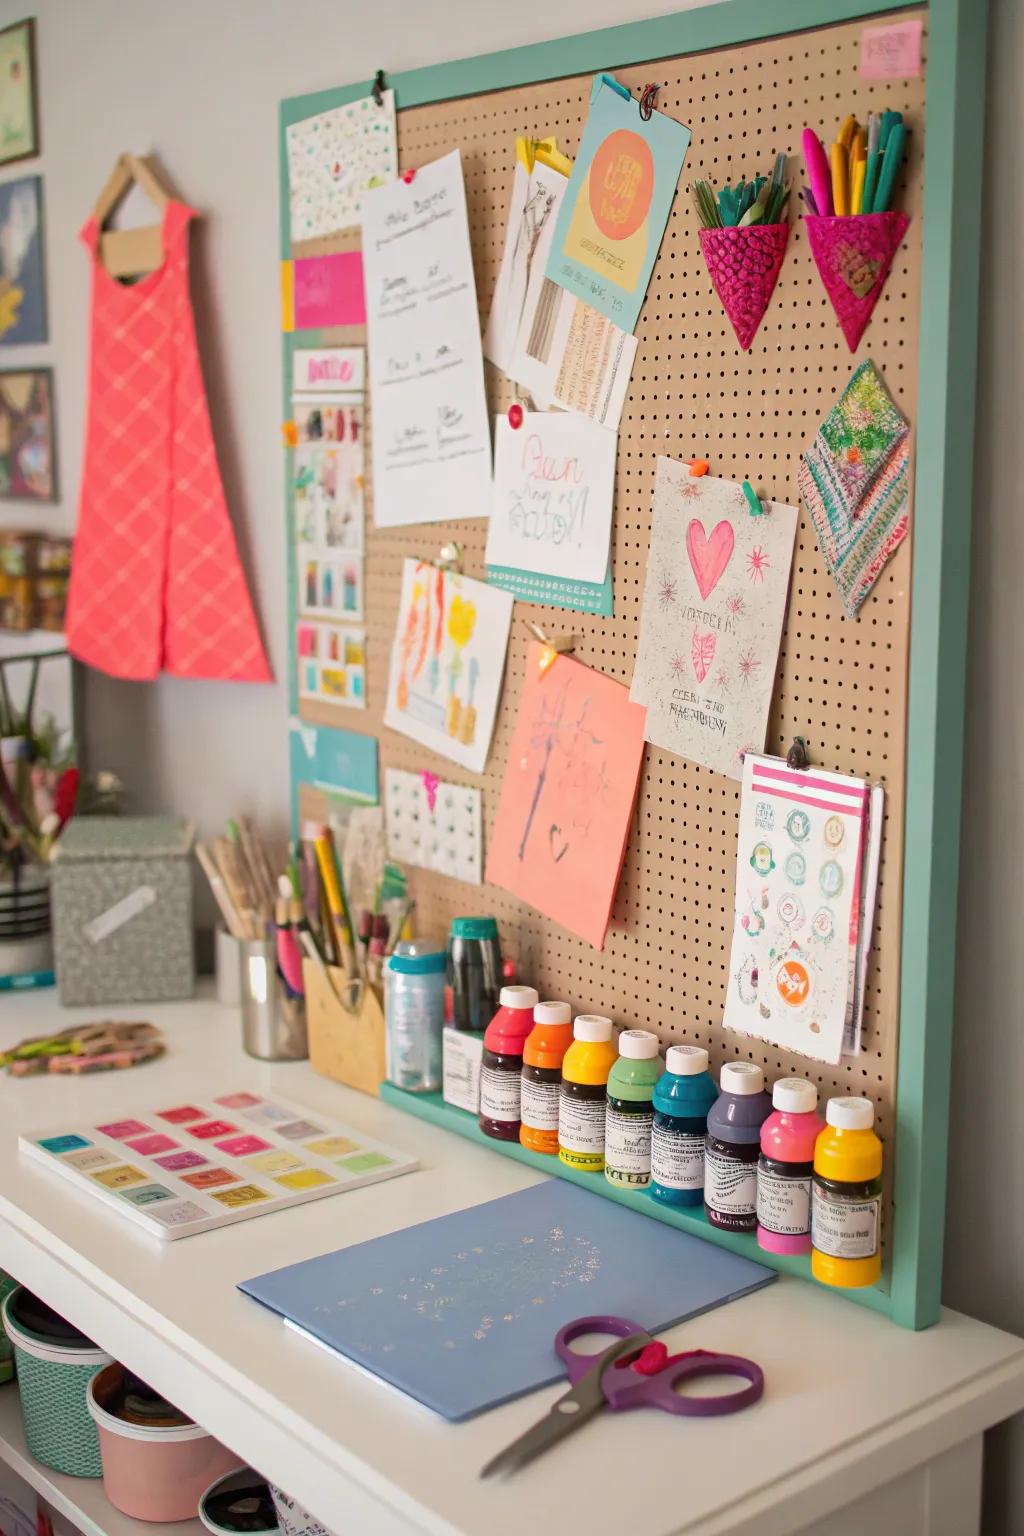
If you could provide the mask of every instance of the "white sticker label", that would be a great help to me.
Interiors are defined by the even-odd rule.
[[[521,1115],[521,1076],[519,1071],[505,1071],[485,1064],[481,1070],[480,1093],[480,1117],[506,1122],[518,1122]]]
[[[483,1044],[481,1037],[446,1027],[443,1032],[443,1097],[446,1102],[476,1115],[480,1107],[480,1078]]]
[[[862,1201],[844,1201],[835,1199],[815,1185],[812,1200],[812,1244],[819,1252],[833,1257],[845,1259],[861,1259],[873,1257],[878,1250],[880,1201],[878,1197]]]
[[[82,931],[91,944],[97,945],[133,918],[152,905],[156,900],[156,892],[152,886],[142,885],[85,925]]]
[[[704,1184],[704,1135],[668,1129],[656,1123],[653,1128],[651,1173],[653,1180],[663,1188],[685,1190],[701,1190]]]
[[[805,1236],[810,1230],[811,1179],[789,1177],[759,1169],[757,1176],[757,1217],[759,1225],[768,1232],[783,1236]]]
[[[739,1216],[753,1216],[756,1211],[757,1187],[757,1162],[746,1162],[731,1158],[706,1148],[705,1155],[705,1203],[713,1210]]]
[[[553,1132],[558,1130],[560,1088],[558,1083],[536,1082],[524,1076],[522,1080],[521,1107],[521,1120],[523,1125],[530,1129]]]
[[[603,1153],[605,1141],[606,1104],[604,1099],[579,1099],[571,1097],[563,1091],[560,1097],[558,1130],[559,1144],[568,1151],[599,1155]]]
[[[605,1159],[607,1173],[621,1175],[631,1183],[648,1183],[651,1171],[651,1149],[653,1118],[653,1110],[642,1114],[624,1113],[608,1106],[606,1120]]]

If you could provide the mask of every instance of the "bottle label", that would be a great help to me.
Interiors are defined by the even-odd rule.
[[[605,1138],[605,1170],[608,1175],[624,1183],[645,1185],[650,1181],[653,1110],[640,1114],[623,1113],[609,1106],[607,1110]]]
[[[655,1124],[653,1128],[651,1172],[654,1182],[666,1189],[701,1190],[704,1184],[704,1136],[699,1133],[680,1132]]]
[[[558,1128],[559,1145],[569,1151],[603,1157],[605,1142],[606,1105],[604,1099],[574,1099],[563,1093],[560,1097]]]
[[[558,1130],[560,1089],[557,1083],[535,1082],[524,1076],[521,1087],[521,1123],[532,1130],[555,1132]]]
[[[756,1213],[757,1191],[757,1166],[755,1162],[740,1161],[705,1148],[705,1203],[713,1210],[739,1216],[752,1216]]]
[[[820,1253],[840,1259],[862,1259],[871,1258],[878,1252],[880,1199],[876,1197],[862,1201],[847,1201],[837,1200],[815,1185],[812,1198],[812,1244]]]
[[[481,1069],[480,1092],[480,1117],[497,1121],[516,1122],[520,1120],[521,1100],[521,1077],[519,1071],[506,1071],[485,1065]]]
[[[757,1221],[765,1231],[782,1236],[806,1236],[810,1229],[811,1179],[785,1176],[759,1169],[757,1175]]]

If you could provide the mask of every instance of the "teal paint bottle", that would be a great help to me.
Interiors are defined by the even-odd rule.
[[[650,1195],[664,1204],[677,1207],[699,1206],[703,1203],[705,1138],[708,1114],[718,1092],[710,1073],[708,1052],[699,1046],[682,1045],[670,1047],[666,1055],[666,1070],[655,1088]]]
[[[654,1089],[662,1072],[658,1037],[649,1030],[629,1030],[621,1033],[618,1042],[619,1056],[610,1071],[607,1084],[607,1103],[605,1137],[605,1178],[612,1185],[645,1190],[650,1182]]]

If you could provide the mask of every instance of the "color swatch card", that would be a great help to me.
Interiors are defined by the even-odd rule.
[[[487,861],[486,879],[505,888],[599,949],[603,947],[626,849],[644,749],[644,711],[630,702],[626,687],[563,654],[542,670],[543,648],[536,643],[528,650],[526,673]]]
[[[502,682],[513,604],[512,596],[477,580],[422,562],[405,559],[383,723],[475,772],[481,772],[486,764]]]
[[[393,859],[476,885],[482,883],[482,799],[480,790],[443,781],[429,770],[413,773],[390,768],[385,770],[385,797],[388,854]]]
[[[384,90],[379,104],[370,96],[287,126],[286,133],[289,182],[290,236],[292,242],[322,237],[360,224],[364,193],[398,177],[397,140],[394,91]]]
[[[486,549],[488,578],[502,586],[501,569],[593,583],[603,582],[607,569],[612,524],[617,434],[569,412],[525,412],[519,425],[514,428],[506,414],[496,417],[493,500]]]
[[[479,321],[460,151],[456,151],[419,169],[412,181],[398,180],[367,194],[363,206],[363,248],[373,420],[374,519],[378,528],[490,514],[491,448]]]
[[[855,957],[860,940],[861,872],[870,791],[865,781],[816,769],[790,769],[784,760],[748,754],[744,762],[740,812],[734,928],[723,1026],[836,1065],[841,1059],[851,991],[856,985]]]
[[[620,1314],[654,1333],[772,1283],[776,1272],[555,1178],[528,1189],[246,1281],[240,1288],[316,1340],[450,1420],[461,1420],[565,1377],[554,1347],[555,1334],[564,1325],[584,1315]]]
[[[296,657],[298,692],[300,696],[346,707],[362,709],[366,707],[366,631],[360,628],[345,628],[299,621],[296,627]]]
[[[720,478],[691,476],[688,465],[661,457],[657,459],[653,515],[639,640],[630,698],[647,708],[647,741],[737,780],[741,777],[743,753],[763,750],[786,606],[797,521],[796,508],[762,501],[763,515],[753,516],[742,486]]]
[[[85,1123],[19,1137],[19,1150],[161,1240],[171,1240],[404,1174],[418,1167],[417,1160],[334,1121],[284,1101],[241,1090],[206,1101],[200,1097],[92,1125]]]
[[[605,75],[595,79],[580,149],[559,214],[547,266],[546,276],[627,332],[634,331],[665,229],[691,137],[689,129],[657,110],[646,121],[641,115],[639,101]]]

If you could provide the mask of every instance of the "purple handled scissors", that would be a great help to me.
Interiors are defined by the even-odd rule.
[[[566,1324],[556,1335],[555,1348],[567,1371],[572,1388],[554,1403],[546,1415],[486,1465],[480,1476],[516,1472],[606,1408],[616,1412],[641,1407],[654,1407],[670,1413],[688,1416],[705,1416],[734,1413],[756,1402],[763,1394],[764,1378],[760,1367],[750,1359],[697,1349],[670,1356],[665,1346],[629,1320],[614,1316],[590,1316]],[[684,1396],[676,1390],[682,1382],[718,1375],[741,1377],[748,1383],[741,1389],[715,1396]],[[572,1350],[573,1341],[587,1334],[613,1335],[617,1341],[600,1353],[585,1353]]]

